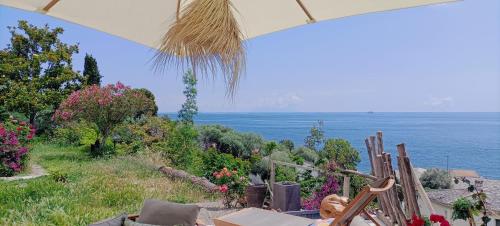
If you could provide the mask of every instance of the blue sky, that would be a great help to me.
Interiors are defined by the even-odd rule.
[[[247,72],[240,84],[233,102],[225,96],[225,88],[222,80],[200,79],[199,84],[199,109],[204,112],[277,112],[286,111],[319,112],[371,111],[406,112],[500,111],[500,0],[467,0],[461,2],[362,15],[308,25],[255,38],[247,42]],[[176,112],[183,102],[181,74],[175,70],[169,70],[164,74],[156,74],[152,71],[150,60],[155,52],[144,46],[84,27],[42,15],[0,6],[0,47],[4,48],[9,40],[6,26],[15,25],[17,20],[24,19],[35,25],[48,23],[51,27],[60,26],[66,30],[61,40],[70,43],[79,43],[80,53],[74,56],[74,68],[82,71],[84,53],[90,53],[97,59],[104,83],[122,82],[133,87],[149,88],[156,96],[161,112]]]

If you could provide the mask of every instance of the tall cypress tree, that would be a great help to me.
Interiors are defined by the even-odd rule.
[[[95,58],[92,57],[92,55],[86,54],[84,64],[84,69],[83,74],[85,77],[85,81],[86,85],[95,85],[93,84],[100,86],[101,84],[101,80],[102,76],[100,74]]]
[[[197,114],[198,110],[197,103],[196,104],[197,90],[196,88],[197,80],[192,71],[193,70],[189,70],[184,74],[183,79],[183,81],[185,86],[185,90],[183,92],[186,98],[185,102],[182,104],[182,108],[181,109],[178,113],[178,117],[181,122],[188,123],[192,124],[194,116]]]

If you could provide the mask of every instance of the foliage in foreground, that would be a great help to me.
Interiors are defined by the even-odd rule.
[[[473,185],[469,179],[462,177],[460,178],[454,178],[454,182],[458,184],[460,181],[464,183],[468,186],[467,190],[472,193],[469,197],[461,197],[454,201],[453,206],[453,210],[452,217],[454,220],[457,219],[467,220],[468,219],[471,225],[475,225],[474,220],[474,216],[479,216],[479,214],[482,214],[481,219],[481,226],[486,226],[492,220],[489,216],[490,213],[487,208],[486,203],[487,196],[482,187],[483,181],[476,180]]]
[[[152,198],[183,203],[189,203],[213,200],[212,194],[208,194],[186,182],[171,180],[165,177],[155,169],[152,158],[144,156],[122,156],[105,159],[92,159],[84,152],[84,148],[76,147],[61,147],[53,145],[40,145],[35,145],[32,155],[32,159],[42,165],[51,175],[28,181],[0,182],[0,225],[86,225],[124,212],[133,213],[138,213],[145,199]]]

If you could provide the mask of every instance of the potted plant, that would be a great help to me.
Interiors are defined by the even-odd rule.
[[[294,182],[284,181],[282,182],[278,182],[273,184],[273,197],[272,208],[285,212],[288,211],[295,211],[300,210],[301,206],[300,195],[300,184]]]

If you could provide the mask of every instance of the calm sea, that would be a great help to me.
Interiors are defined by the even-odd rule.
[[[196,119],[196,124],[221,124],[243,132],[252,132],[260,134],[266,139],[273,140],[290,139],[294,141],[296,146],[303,145],[304,138],[308,135],[310,127],[318,120],[323,120],[326,137],[343,138],[349,140],[354,147],[360,152],[362,159],[358,169],[365,172],[370,168],[364,140],[367,136],[374,135],[379,130],[383,131],[385,148],[392,156],[396,156],[396,144],[405,143],[414,166],[426,168],[433,167],[456,169],[470,169],[475,170],[482,176],[489,178],[500,179],[500,113],[200,113]],[[170,113],[169,117],[176,118],[176,113]]]

